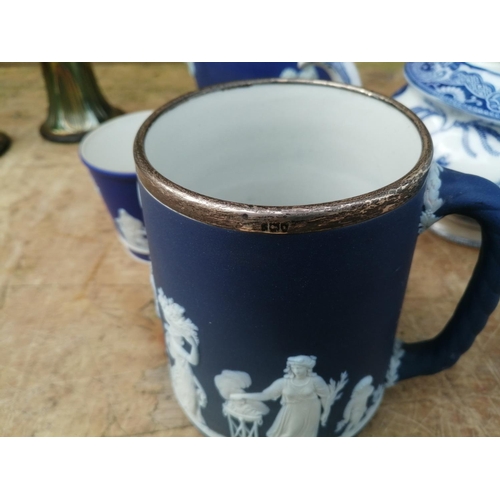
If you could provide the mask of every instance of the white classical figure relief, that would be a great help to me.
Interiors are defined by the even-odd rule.
[[[238,371],[224,370],[221,374],[217,375],[214,379],[215,384],[222,398],[226,400],[223,405],[223,413],[228,420],[231,437],[258,437],[258,429],[264,420],[261,418],[269,412],[269,407],[262,402],[257,400],[237,399],[231,399],[231,394],[245,394],[244,389],[248,388],[252,383],[249,373]]]
[[[437,162],[433,162],[430,169],[426,183],[426,186],[424,196],[424,209],[421,215],[419,230],[420,234],[438,220],[438,217],[434,214],[444,203],[440,196],[441,181],[440,177],[443,167]]]
[[[278,437],[295,436],[312,437],[317,436],[320,424],[326,426],[332,405],[342,396],[341,391],[348,381],[347,372],[342,372],[340,381],[336,382],[331,379],[328,385],[322,377],[312,371],[317,361],[315,356],[300,355],[287,358],[283,377],[276,380],[268,387],[261,392],[255,393],[247,393],[242,391],[243,387],[229,394],[229,401],[242,401],[248,404],[255,401],[266,401],[280,399],[281,408],[276,418],[266,434],[269,437]]]
[[[126,245],[132,250],[139,253],[149,253],[149,249],[146,235],[146,231],[142,221],[132,216],[125,209],[121,208],[118,211],[118,216],[115,220],[118,226],[119,230]]]
[[[308,65],[301,69],[297,69],[290,67],[283,69],[279,76],[280,78],[295,79],[307,79],[311,80],[315,79],[319,79],[319,75],[316,68],[312,65]]]
[[[382,398],[384,389],[383,385],[378,386],[376,390],[373,384],[373,377],[369,375],[361,379],[354,388],[350,399],[345,408],[343,415],[343,420],[337,424],[336,432],[343,431],[341,436],[352,436],[359,432],[370,419],[378,408]]]
[[[199,346],[198,328],[190,319],[185,317],[185,309],[166,296],[160,287],[157,296],[164,322],[165,339],[168,352],[172,360],[171,369],[172,384],[177,400],[191,420],[196,424],[201,425],[206,424],[200,410],[207,405],[207,399],[205,391],[192,371],[192,366],[196,366],[199,361],[198,344]]]

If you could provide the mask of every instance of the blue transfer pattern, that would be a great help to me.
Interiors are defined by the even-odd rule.
[[[459,128],[463,131],[462,140],[463,147],[467,155],[473,158],[477,158],[477,153],[471,146],[471,134],[476,133],[485,152],[492,156],[496,157],[500,156],[500,129],[489,124],[481,120],[474,120],[470,121],[454,119],[448,115],[443,110],[428,99],[424,99],[426,106],[421,106],[413,107],[412,111],[418,115],[423,121],[431,116],[436,116],[442,119],[442,123],[441,128],[434,132],[433,136],[451,129],[452,128]]]
[[[417,62],[405,64],[405,70],[406,78],[416,87],[428,95],[434,97],[447,104],[466,113],[491,120],[500,121],[500,74],[462,62]]]

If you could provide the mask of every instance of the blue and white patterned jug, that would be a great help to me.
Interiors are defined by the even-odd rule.
[[[434,159],[440,166],[459,171],[484,177],[500,186],[500,63],[432,62],[414,62],[405,64],[405,76],[409,84],[398,92],[394,98],[413,110],[425,124],[431,134],[434,145]],[[481,236],[478,224],[463,216],[451,215],[431,226],[433,231],[453,241],[476,247],[480,246]]]

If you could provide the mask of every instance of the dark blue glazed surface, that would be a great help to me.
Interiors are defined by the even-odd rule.
[[[298,66],[296,62],[235,62],[231,63],[215,62],[194,62],[195,76],[199,88],[201,88],[215,84],[233,81],[254,79],[279,77],[283,70],[287,68],[292,68],[298,71]],[[329,76],[322,68],[316,67],[319,78],[326,80],[330,80]],[[344,76],[346,83],[349,83],[348,77]]]
[[[177,214],[157,201],[140,186],[156,287],[185,309],[185,314],[199,329],[199,363],[191,368],[207,394],[207,404],[202,413],[207,426],[217,433],[228,435],[228,424],[221,410],[223,400],[214,384],[214,377],[224,370],[238,370],[251,374],[252,382],[249,392],[261,391],[283,375],[287,356],[312,355],[317,357],[315,372],[326,381],[339,379],[341,372],[348,371],[349,380],[342,397],[332,408],[327,428],[320,427],[319,435],[333,435],[356,382],[368,375],[373,376],[375,386],[384,384],[417,235],[422,204],[423,191],[399,208],[375,219],[344,228],[313,233],[278,235],[239,232],[206,225]],[[280,407],[279,401],[269,401],[270,413],[264,417],[262,436],[273,422]]]
[[[125,209],[131,216],[144,222],[142,211],[138,197],[137,174],[110,173],[101,170],[86,162],[81,158],[83,162],[88,168],[112,218],[118,233],[120,232],[118,228],[115,220],[118,216],[118,212],[120,208]],[[149,261],[149,256],[142,253],[136,252],[128,247],[126,248],[135,256],[143,260]]]

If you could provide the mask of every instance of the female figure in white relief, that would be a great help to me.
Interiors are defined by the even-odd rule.
[[[184,308],[166,296],[160,287],[158,294],[158,299],[164,318],[165,337],[167,350],[173,362],[171,366],[171,376],[175,394],[180,404],[191,419],[198,423],[205,424],[204,418],[201,413],[201,408],[205,407],[207,403],[206,393],[190,367],[198,365],[199,359],[198,346],[199,342],[196,325],[188,318],[184,316]]]
[[[317,436],[320,422],[325,426],[333,400],[331,390],[325,381],[312,370],[316,363],[316,357],[302,355],[288,358],[284,377],[277,380],[260,393],[246,393],[232,394],[230,399],[246,399],[262,401],[275,400],[281,397],[281,408],[274,422],[267,432],[267,436],[272,437],[299,436]]]

